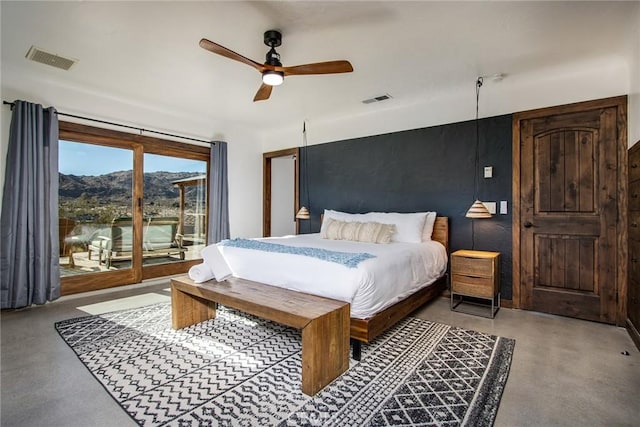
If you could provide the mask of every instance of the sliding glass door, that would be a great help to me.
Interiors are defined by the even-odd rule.
[[[135,283],[147,279],[186,272],[191,265],[201,262],[200,251],[206,244],[207,216],[207,180],[209,148],[62,122],[60,128],[59,171],[60,262],[62,294],[67,294]]]
[[[127,149],[61,140],[59,144],[59,213],[60,265],[61,277],[109,271],[113,263],[114,255],[126,250],[131,254],[132,238],[132,227],[122,227],[123,220],[133,221],[133,150]],[[131,263],[118,265],[119,269],[131,268]]]
[[[199,259],[201,250],[206,242],[206,180],[207,162],[188,159],[177,159],[173,157],[154,154],[144,154],[144,192],[143,259],[143,266],[171,263],[187,259]]]

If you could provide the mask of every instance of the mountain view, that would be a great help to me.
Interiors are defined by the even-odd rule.
[[[78,222],[90,222],[108,224],[115,218],[121,216],[132,216],[132,170],[127,171],[119,171],[97,176],[83,176],[59,174],[59,213],[60,217],[70,218]],[[144,215],[149,216],[178,216],[179,204],[179,187],[172,182],[202,175],[194,172],[159,172],[144,173]],[[196,211],[198,198],[198,186],[194,185],[185,188],[185,202],[187,211]],[[205,206],[200,206],[198,210],[203,213]]]

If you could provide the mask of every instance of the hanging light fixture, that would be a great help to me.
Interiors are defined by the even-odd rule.
[[[465,216],[468,218],[476,219],[491,218],[491,214],[486,207],[480,200],[476,200],[471,206],[468,210]]]
[[[304,158],[304,164],[303,168],[304,176],[304,181],[307,205],[308,206],[310,205],[309,201],[308,180],[307,162],[308,152],[307,148],[306,125],[306,120],[303,124],[303,136]],[[302,206],[295,215],[296,219],[302,219],[306,220],[310,219],[310,212],[306,206]]]
[[[308,210],[305,206],[302,206],[299,210],[296,215],[296,219],[310,219],[310,214]]]
[[[476,115],[475,119],[476,131],[475,161],[474,176],[474,195],[475,201],[466,213],[465,217],[473,219],[491,218],[492,216],[484,204],[479,200],[478,191],[479,160],[479,96],[480,88],[483,83],[483,78],[478,76],[476,83]]]

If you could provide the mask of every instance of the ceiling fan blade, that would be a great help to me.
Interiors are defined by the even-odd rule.
[[[263,83],[258,90],[253,100],[255,102],[269,99],[270,96],[273,88],[273,86],[269,85],[267,85]]]
[[[265,71],[264,65],[256,62],[237,53],[225,47],[204,38],[200,40],[199,45],[203,48],[209,51],[228,58],[241,62],[250,66],[261,72]]]
[[[276,70],[282,71],[287,75],[299,75],[322,74],[345,73],[352,72],[353,68],[350,62],[345,60],[339,60],[337,61],[332,61],[308,64],[288,67],[276,67]]]

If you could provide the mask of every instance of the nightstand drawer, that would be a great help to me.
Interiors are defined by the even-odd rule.
[[[492,277],[472,277],[456,274],[452,274],[451,285],[451,292],[467,295],[488,298],[493,298],[497,292],[495,279]]]
[[[493,318],[500,307],[500,281],[499,277],[500,253],[496,252],[469,250],[458,250],[451,254],[451,310],[481,315],[464,309],[465,306],[480,305],[490,309],[488,317]],[[477,301],[479,300],[490,301],[490,305]],[[469,298],[466,302],[465,297]]]
[[[451,258],[451,268],[455,273],[473,276],[479,276],[492,277],[494,274],[494,260],[489,258],[473,258],[461,256],[455,256]]]

